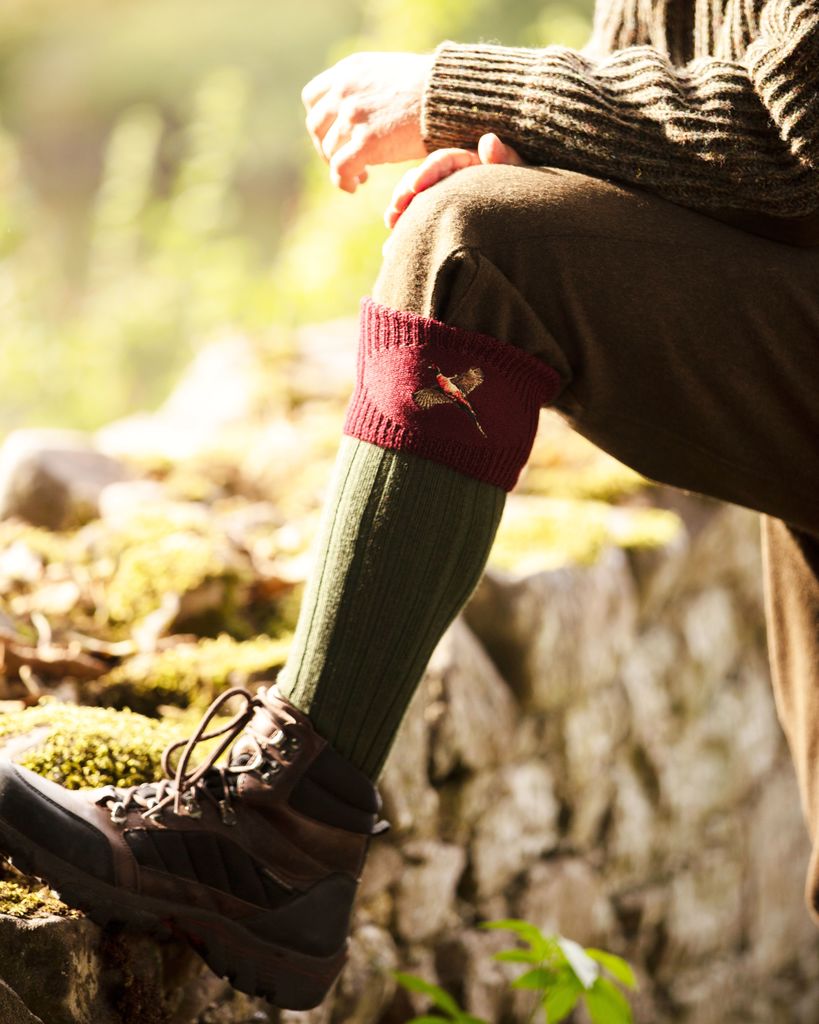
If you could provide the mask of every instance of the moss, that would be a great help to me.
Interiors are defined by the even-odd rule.
[[[213,534],[204,521],[193,513],[188,523],[163,515],[153,513],[135,517],[127,522],[127,528],[107,538],[105,544],[106,552],[116,563],[106,588],[106,599],[109,617],[115,621],[130,621],[144,617],[161,606],[164,597],[167,593],[182,595],[196,588],[209,579],[236,575],[231,566],[229,550],[222,540]]]
[[[93,788],[109,784],[129,786],[161,777],[161,755],[167,745],[180,737],[179,728],[170,723],[162,723],[131,712],[44,702],[36,707],[0,716],[0,737],[26,736],[31,742],[15,759],[22,765],[70,789]]]
[[[5,550],[15,543],[23,543],[46,564],[65,561],[70,557],[74,534],[52,532],[39,527],[32,526],[21,520],[11,519],[0,522],[0,550]]]
[[[674,513],[661,509],[617,507],[601,502],[560,500],[540,497],[516,496],[508,502],[490,558],[490,565],[509,571],[530,572],[554,568],[567,564],[588,564],[594,561],[604,547],[614,545],[628,548],[661,546],[670,542],[680,529],[680,520]]]
[[[614,502],[652,485],[650,481],[599,448],[568,425],[553,409],[543,409],[535,442],[520,484],[520,492],[565,499],[584,499]]]
[[[4,865],[0,871],[0,914],[20,918],[30,919],[50,916],[81,917],[79,912],[68,907],[59,899],[58,895],[39,880],[23,875]]]
[[[575,467],[534,467],[529,469],[522,483],[522,492],[564,499],[585,499],[612,502],[631,495],[646,488],[649,484],[645,478],[628,467],[610,458],[601,458],[587,466]]]
[[[245,685],[252,677],[269,676],[284,664],[290,644],[290,636],[279,637],[259,636],[243,642],[224,634],[216,638],[178,644],[158,654],[138,654],[126,660],[98,682],[109,702],[119,704],[125,701],[145,709],[165,703],[180,705],[209,703],[221,690],[233,685]]]

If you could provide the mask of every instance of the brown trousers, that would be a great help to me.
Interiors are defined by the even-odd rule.
[[[813,849],[806,890],[807,902],[819,924],[819,249],[799,249],[752,235],[643,191],[558,169],[477,166],[459,172],[414,199],[385,247],[385,258],[373,295],[376,301],[487,334],[529,351],[559,371],[565,384],[554,405],[576,430],[649,478],[755,509],[762,517],[769,646],[777,710],[793,756]]]

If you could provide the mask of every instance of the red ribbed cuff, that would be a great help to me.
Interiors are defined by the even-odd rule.
[[[513,488],[532,449],[540,408],[553,400],[562,387],[558,372],[530,354],[490,336],[475,333],[364,299],[362,305],[356,388],[348,406],[343,432],[381,447],[412,452],[509,491]]]

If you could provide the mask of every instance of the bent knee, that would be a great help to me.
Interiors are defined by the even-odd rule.
[[[473,252],[489,252],[513,244],[516,228],[509,223],[507,202],[509,173],[526,169],[498,166],[476,166],[461,170],[415,196],[384,245],[382,266],[374,290],[374,298],[379,302],[426,316],[441,317],[444,311],[441,305],[442,295],[457,290],[458,281],[465,287],[474,272]]]
[[[470,254],[481,255],[514,278],[519,261],[535,251],[545,258],[549,249],[560,249],[573,234],[598,230],[616,203],[611,199],[622,190],[610,183],[585,175],[560,169],[478,164],[459,171],[416,196],[400,219],[384,247],[384,260],[375,289],[378,301],[433,317],[443,281],[451,287],[454,274],[463,282],[475,269]]]

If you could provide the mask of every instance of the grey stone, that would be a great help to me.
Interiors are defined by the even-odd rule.
[[[557,933],[570,938],[586,946],[592,945],[606,948],[615,930],[614,914],[606,892],[605,881],[586,861],[574,857],[559,857],[535,865],[528,876],[526,888],[520,899],[519,916],[535,924],[546,934]]]
[[[484,650],[464,621],[458,618],[444,635],[434,652],[427,669],[427,687],[433,698],[427,709],[427,717],[431,724],[431,753],[434,779],[442,779],[457,769],[475,771],[503,762],[514,745],[517,708],[511,692]]]
[[[804,883],[810,852],[810,845],[801,816],[794,772],[788,763],[770,778],[746,819],[746,837],[750,868],[748,884],[750,956],[755,972],[760,978],[766,978],[793,963],[799,949],[810,949],[816,945],[816,930],[805,910]]]
[[[675,874],[670,883],[670,902],[667,922],[668,938],[668,959],[670,963],[695,962],[706,956],[711,956],[740,945],[743,932],[745,905],[743,887],[743,869],[734,851],[723,849],[705,849],[700,851],[691,865]]]
[[[369,925],[356,929],[351,939],[348,962],[335,990],[332,1013],[332,1020],[347,1024],[376,1024],[385,1008],[390,1004],[396,989],[396,982],[391,974],[399,967],[399,957],[393,937],[384,929]]]
[[[507,766],[494,775],[477,778],[465,787],[464,810],[467,820],[474,819],[474,835],[471,845],[471,865],[477,894],[481,899],[502,893],[515,877],[529,867],[544,853],[552,849],[558,841],[557,815],[558,809],[552,774],[545,765],[538,762]]]
[[[486,1021],[499,1021],[504,1018],[504,1009],[509,1000],[508,984],[515,973],[493,958],[496,952],[514,945],[509,934],[498,931],[460,930],[438,947],[437,954],[441,984],[450,991],[458,990],[462,992],[461,1004],[468,1013]]]
[[[637,609],[636,594],[626,555],[619,549],[606,549],[594,565],[563,568],[518,579],[495,571],[486,573],[467,609],[466,618],[528,710],[554,712],[570,704],[579,692],[595,690],[615,678],[621,658],[633,643]]]
[[[460,846],[429,841],[409,843],[403,850],[409,862],[403,873],[396,892],[396,927],[399,934],[408,942],[423,942],[442,932],[449,925],[458,926],[455,911],[455,891],[466,862],[465,850]]]
[[[78,432],[57,430],[18,430],[9,435],[0,450],[0,518],[19,517],[37,526],[58,530],[76,527],[96,517],[99,513],[100,496],[105,486],[130,478],[130,471],[119,461],[109,457],[94,448],[89,437]]]
[[[407,711],[399,733],[387,759],[378,785],[384,800],[384,813],[395,833],[431,837],[436,834],[439,822],[439,795],[429,782],[428,769],[430,742],[430,728],[426,718],[430,697],[427,687],[423,682],[416,692]]]
[[[31,1013],[13,990],[7,986],[4,982],[0,981],[0,1020],[5,1024],[45,1024],[42,1018]]]

